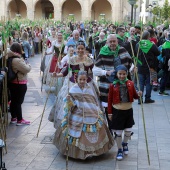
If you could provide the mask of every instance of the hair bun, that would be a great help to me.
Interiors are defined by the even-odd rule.
[[[81,40],[79,40],[77,44],[77,47],[79,45],[83,45],[85,48],[85,42]]]

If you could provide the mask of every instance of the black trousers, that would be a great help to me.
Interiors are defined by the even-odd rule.
[[[22,120],[22,108],[21,106],[24,100],[25,95],[27,90],[27,85],[25,84],[18,84],[10,83],[9,86],[10,93],[11,97],[11,101],[10,108],[12,118],[16,118],[16,116],[18,121]]]

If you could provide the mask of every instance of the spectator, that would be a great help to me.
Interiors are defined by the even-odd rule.
[[[157,57],[160,53],[157,47],[154,43],[150,42],[149,37],[150,39],[150,34],[148,31],[144,31],[143,36],[142,34],[142,39],[136,46],[136,53],[138,50],[139,44],[140,46],[139,55],[139,59],[142,63],[142,65],[139,64],[137,65],[138,69],[139,80],[140,88],[141,91],[144,92],[144,87],[146,84],[146,92],[145,99],[145,103],[154,103],[155,101],[151,99],[152,83],[151,74],[152,70],[154,70],[156,71],[158,66],[158,62]],[[138,104],[141,104],[140,100],[139,102],[138,100]]]
[[[24,120],[22,116],[22,108],[21,106],[24,100],[25,94],[27,90],[27,73],[30,72],[31,68],[31,66],[24,61],[21,57],[22,53],[22,50],[20,44],[16,43],[13,43],[10,48],[11,51],[17,56],[18,56],[17,58],[13,58],[12,63],[12,67],[13,71],[17,74],[17,78],[11,82],[9,84],[9,89],[11,97],[11,103],[10,107],[11,113],[11,123],[17,123],[16,125],[18,126],[26,124],[30,124],[30,121]],[[15,56],[10,56],[13,57]]]
[[[36,27],[34,33],[34,48],[35,54],[39,54],[39,44],[41,41],[41,33],[38,27]]]
[[[28,41],[28,33],[26,32],[25,31],[22,35],[22,39],[23,43],[22,43],[25,55],[25,58],[28,59],[31,55],[31,47]]]

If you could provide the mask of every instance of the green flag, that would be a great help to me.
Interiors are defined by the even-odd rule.
[[[170,49],[170,41],[166,41],[162,46],[162,49]]]
[[[143,52],[147,54],[149,50],[150,50],[153,45],[153,43],[151,41],[147,40],[142,40],[139,42],[139,46],[142,51]]]

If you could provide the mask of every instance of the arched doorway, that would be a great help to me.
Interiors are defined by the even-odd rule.
[[[107,20],[111,20],[112,18],[112,11],[111,13],[112,9],[111,4],[106,0],[96,0],[92,5],[91,16],[92,20],[100,20],[101,18],[105,18]]]
[[[35,8],[35,19],[42,19],[40,18],[50,19],[54,18],[54,7],[52,3],[48,0],[40,0],[36,3]]]
[[[81,19],[81,7],[80,3],[76,0],[67,0],[63,3],[62,8],[62,20],[67,20],[67,18],[72,17],[70,18],[74,18],[75,21],[80,21]]]
[[[26,18],[27,16],[27,8],[25,3],[21,0],[13,0],[9,3],[8,8],[8,15],[9,19],[12,19],[16,17]]]

